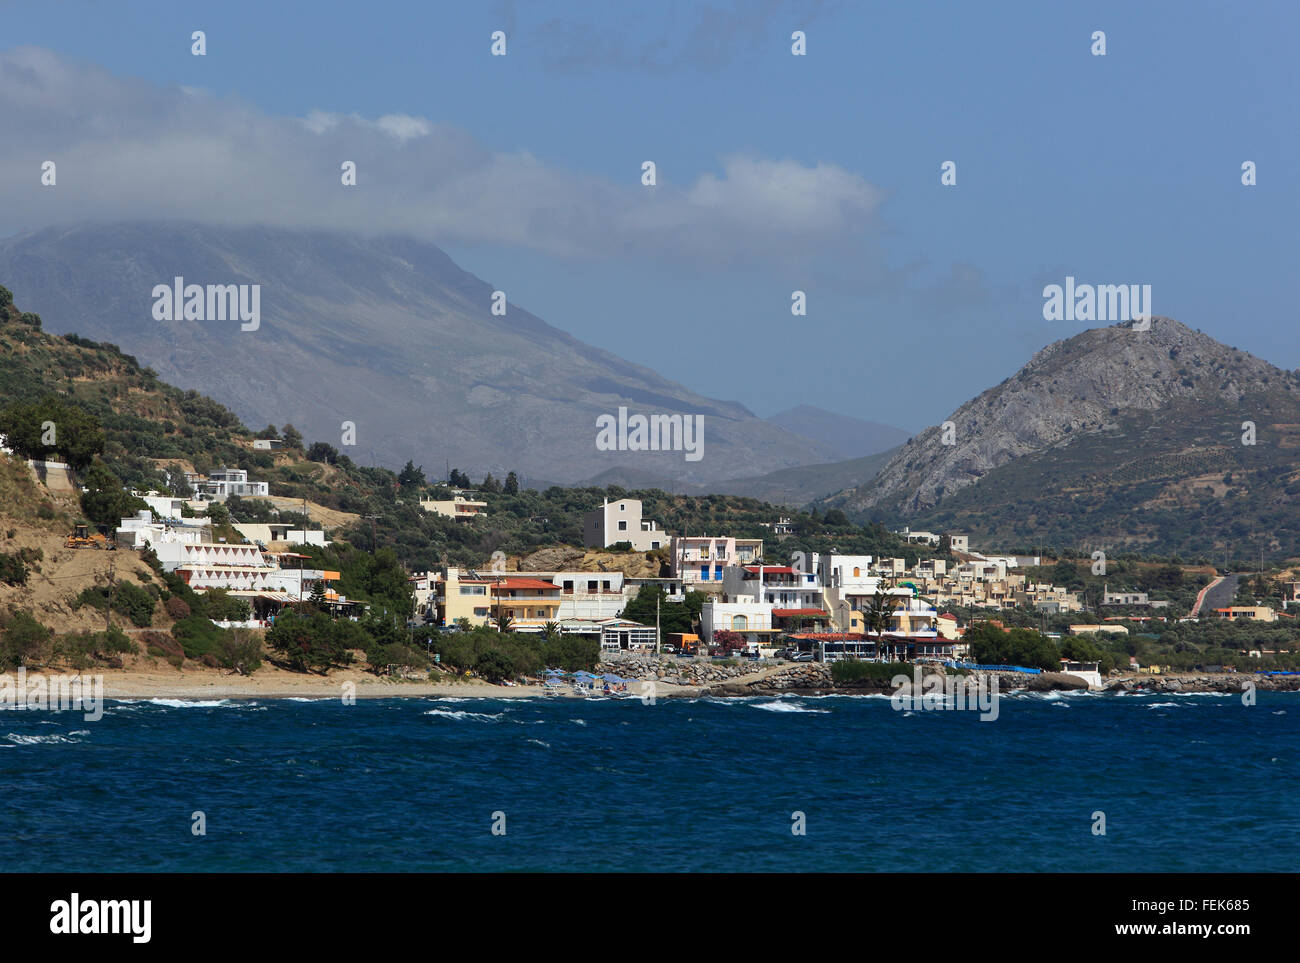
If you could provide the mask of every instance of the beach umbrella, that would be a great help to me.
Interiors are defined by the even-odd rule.
[[[604,681],[611,682],[616,682],[614,683],[625,681],[616,675],[611,673],[607,673],[602,676]]]

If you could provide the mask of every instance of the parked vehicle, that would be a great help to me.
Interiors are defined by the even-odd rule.
[[[791,660],[795,662],[804,663],[810,663],[815,661],[815,655],[811,652],[800,652],[792,655]]]

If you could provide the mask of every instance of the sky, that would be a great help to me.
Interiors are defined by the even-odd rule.
[[[156,217],[414,234],[439,244],[460,264],[554,326],[713,397],[739,401],[763,417],[802,403],[918,431],[1014,372],[1042,347],[1095,324],[1043,320],[1043,286],[1054,283],[1151,284],[1153,309],[1288,369],[1300,367],[1294,293],[1300,200],[1300,130],[1296,122],[1300,6],[1293,3],[956,3],[746,2],[348,3],[0,2],[0,236],[76,220]],[[43,160],[58,159],[58,190],[39,187]],[[357,189],[340,190],[341,161],[357,162]],[[807,316],[791,315],[792,291],[806,293]],[[657,184],[642,185],[643,161],[656,163]],[[205,32],[206,55],[192,55],[193,31]],[[506,56],[491,55],[496,30],[506,33]],[[945,161],[956,164],[956,185],[940,183]],[[793,32],[804,31],[806,55],[792,55]],[[1094,31],[1105,32],[1106,55],[1094,56]],[[1245,161],[1255,163],[1256,184],[1242,185]]]

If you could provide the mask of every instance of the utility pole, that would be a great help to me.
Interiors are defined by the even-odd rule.
[[[105,630],[106,638],[111,628],[111,614],[115,593],[115,577],[116,557],[110,559],[109,580],[108,604],[105,611],[106,625]]]
[[[656,595],[656,642],[655,653],[657,658],[660,654],[661,650],[660,621],[660,602],[662,594],[662,588]]]

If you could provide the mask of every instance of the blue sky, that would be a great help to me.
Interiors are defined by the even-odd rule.
[[[508,229],[474,224],[501,213],[480,205],[428,221],[427,232],[465,268],[508,291],[510,299],[571,333],[712,396],[738,400],[763,416],[802,402],[914,430],[938,422],[969,397],[1003,380],[1040,348],[1089,325],[1042,320],[1042,285],[1065,280],[1152,284],[1154,309],[1287,368],[1300,367],[1293,293],[1299,192],[1296,43],[1300,6],[1281,3],[656,3],[631,12],[613,3],[117,4],[0,4],[0,51],[43,47],[61,64],[101,68],[113,83],[72,76],[68,89],[128,83],[117,97],[147,126],[152,89],[202,88],[204,109],[275,125],[312,115],[421,118],[437,131],[391,142],[360,171],[377,197],[378,169],[398,182],[447,155],[419,145],[442,137],[464,166],[499,158],[502,180],[544,170],[537,190],[557,193]],[[45,213],[13,201],[0,233],[41,226]],[[647,158],[658,165],[660,197],[648,202],[638,179]],[[808,292],[808,318],[790,316],[790,291]],[[608,203],[623,208],[619,228],[595,227]],[[507,30],[508,56],[489,56],[490,33]],[[1242,187],[1239,168],[1246,159],[1258,164],[1258,186]],[[806,30],[808,56],[790,56],[790,33]],[[189,34],[206,31],[208,56],[191,57]],[[957,187],[940,186],[940,163],[957,162]],[[1092,31],[1106,31],[1107,56],[1090,55]],[[671,227],[636,233],[662,216]]]

